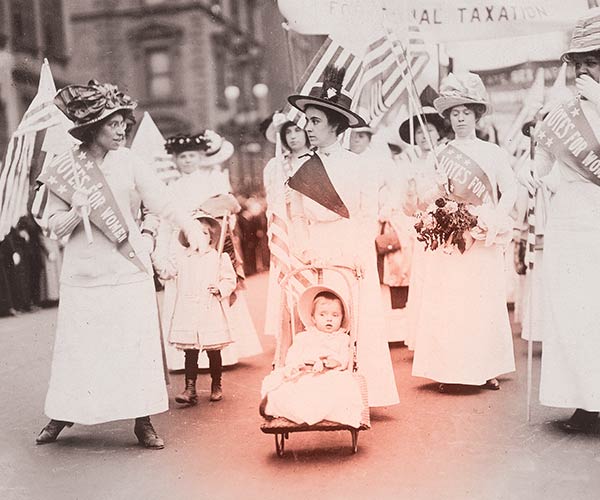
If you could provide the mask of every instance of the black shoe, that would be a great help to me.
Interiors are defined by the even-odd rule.
[[[151,449],[163,449],[165,445],[163,440],[158,436],[150,421],[150,417],[146,416],[147,417],[140,417],[135,419],[134,433],[137,438],[139,443],[146,448]]]
[[[447,388],[446,384],[442,383],[441,382],[438,386],[438,392],[442,393],[446,393],[447,392]]]
[[[210,401],[219,401],[223,399],[223,395],[221,383],[220,381],[216,382],[212,382],[211,385],[211,390]]]
[[[589,433],[594,432],[597,428],[598,412],[591,412],[581,409],[576,409],[576,410],[569,420],[559,423],[559,427],[564,431],[568,433]]]
[[[185,379],[185,387],[184,391],[176,396],[175,399],[176,402],[181,404],[194,405],[197,403],[196,379]]]
[[[497,379],[495,378],[488,380],[483,386],[483,388],[496,391],[496,390],[500,390],[500,385]]]
[[[50,443],[55,441],[62,430],[66,427],[71,427],[74,423],[58,420],[52,419],[42,430],[36,439],[36,444],[40,445]]]

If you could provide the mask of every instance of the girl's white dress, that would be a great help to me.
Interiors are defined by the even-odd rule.
[[[350,369],[326,369],[316,373],[312,371],[313,363],[324,356],[331,356],[340,362],[343,367],[347,367],[350,361],[350,336],[344,329],[331,333],[322,332],[311,326],[308,330],[297,334],[292,345],[287,352],[285,366],[276,369],[263,380],[261,397],[267,397],[265,414],[275,417],[284,417],[298,424],[306,423],[310,425],[326,420],[358,428],[360,424],[363,405],[359,384]]]
[[[368,168],[359,156],[344,149],[337,143],[317,150],[333,185],[351,214],[349,219],[340,216],[298,192],[292,192],[291,201],[292,222],[294,227],[293,248],[297,256],[307,249],[318,260],[325,263],[361,267],[364,276],[357,282],[349,276],[355,287],[356,308],[354,314],[358,314],[357,343],[358,370],[366,379],[370,406],[384,406],[397,404],[399,400],[385,330],[385,326],[377,268],[376,255],[373,237],[373,223],[369,209],[364,204],[369,191],[363,182]],[[344,293],[337,276],[325,272],[323,284],[335,286],[337,280],[337,291]]]
[[[211,248],[204,252],[194,252],[179,245],[175,250],[176,272],[175,282],[177,293],[171,326],[168,337],[169,342],[180,350],[220,348],[231,343],[230,327],[227,320],[229,296],[236,288],[236,274],[228,254],[218,255],[217,251]],[[216,285],[220,292],[220,298],[209,292],[208,287],[212,284]]]
[[[486,172],[493,190],[494,205],[486,211],[488,220],[497,231],[489,231],[488,243],[478,240],[463,255],[457,250],[450,254],[440,250],[423,252],[424,261],[420,295],[421,299],[416,320],[415,349],[412,374],[439,382],[472,385],[483,385],[487,380],[515,370],[512,336],[506,304],[504,254],[504,247],[512,235],[513,221],[508,217],[516,198],[517,185],[506,153],[494,144],[475,139],[451,141],[452,145],[471,158]],[[497,190],[502,194],[498,201]],[[493,232],[497,232],[498,236],[495,240]]]
[[[219,194],[226,194],[231,192],[231,187],[227,173],[218,167],[201,168],[190,174],[186,174],[169,184],[168,188],[174,197],[182,203],[189,212],[193,212],[208,199]],[[236,300],[229,310],[229,317],[232,337],[235,342],[226,347],[222,352],[223,366],[235,365],[240,358],[253,356],[262,353],[262,348],[248,309],[243,290],[235,290]],[[166,221],[162,221],[159,230],[155,253],[159,260],[168,254],[170,248],[178,244],[179,228],[170,224]],[[170,331],[170,319],[173,315],[176,293],[175,282],[168,280],[160,302],[160,315],[163,332]],[[168,369],[173,370],[182,370],[184,366],[184,357],[181,351],[175,348],[168,342],[166,332],[163,336]],[[198,362],[200,368],[208,368],[208,357],[202,352]]]

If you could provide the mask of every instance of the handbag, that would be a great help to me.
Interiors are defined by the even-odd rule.
[[[375,239],[376,250],[378,255],[386,255],[401,250],[401,244],[396,232],[388,221],[381,224],[381,232]]]

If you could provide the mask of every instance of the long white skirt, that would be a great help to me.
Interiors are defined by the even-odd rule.
[[[438,382],[471,385],[481,385],[492,378],[515,370],[512,336],[506,302],[503,248],[496,245],[487,248],[480,242],[476,242],[464,255],[457,252],[449,255],[440,250],[423,254],[424,268],[421,297],[415,334],[415,350],[412,375],[428,378]]]
[[[95,424],[109,421],[134,418],[163,412],[168,409],[168,399],[165,382],[156,301],[153,282],[150,278],[139,282],[108,286],[84,287],[62,285],[50,381],[45,406],[45,413],[49,418],[85,424]]]
[[[540,392],[540,400],[543,405],[567,408],[580,408],[590,411],[600,411],[600,308],[598,304],[597,291],[600,281],[600,187],[584,182],[564,183],[559,188],[551,204],[545,236],[542,275],[544,286],[544,309],[546,317],[543,347]]]

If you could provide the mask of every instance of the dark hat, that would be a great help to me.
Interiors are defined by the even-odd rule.
[[[231,157],[234,152],[234,148],[232,144],[217,133],[211,130],[207,129],[198,134],[192,135],[179,135],[168,138],[165,143],[165,149],[168,153],[177,155],[186,151],[199,151],[204,153],[200,161],[199,166],[210,166],[222,163]]]
[[[55,105],[75,124],[68,132],[81,141],[87,127],[98,122],[119,111],[127,111],[133,120],[132,112],[137,106],[137,102],[119,90],[117,86],[107,83],[103,84],[91,79],[87,85],[70,85],[59,90],[54,99]]]
[[[425,106],[422,109],[423,113],[420,114],[424,123],[434,125],[440,134],[441,136],[445,126],[444,119],[433,107]],[[419,114],[416,114],[411,117],[406,119],[399,127],[399,133],[400,137],[405,143],[410,144],[410,124],[412,120],[412,124],[413,130],[420,126],[420,122],[418,118]]]
[[[310,105],[315,105],[322,106],[337,112],[347,118],[350,128],[363,127],[367,125],[364,119],[351,110],[352,104],[352,100],[343,87],[343,83],[346,71],[345,68],[337,68],[332,65],[328,65],[325,70],[323,76],[323,81],[316,83],[310,91],[308,95],[293,95],[288,97],[288,102],[302,112]]]

